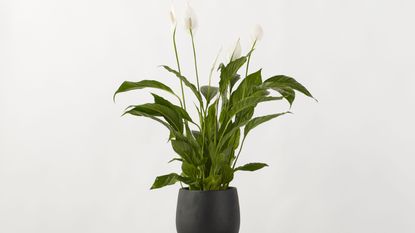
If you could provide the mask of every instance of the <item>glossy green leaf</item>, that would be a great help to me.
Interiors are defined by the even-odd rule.
[[[223,64],[220,68],[221,72],[220,77],[220,81],[219,85],[220,93],[223,94],[227,89],[230,84],[232,79],[237,73],[240,68],[246,63],[247,59],[246,57],[242,57],[240,58],[230,62],[229,64],[225,66]]]
[[[160,104],[152,103],[147,103],[149,104],[138,105],[133,107],[133,108],[126,112],[126,113],[139,112],[143,112],[149,115],[155,116],[163,116],[170,125],[175,129],[180,132],[183,132],[183,123],[181,119],[179,114],[170,108]]]
[[[311,94],[303,85],[298,82],[293,78],[283,75],[278,75],[267,79],[264,83],[264,87],[268,88],[284,90],[285,89],[290,89],[290,88],[298,91],[309,97],[314,98]]]
[[[263,168],[268,166],[267,164],[263,163],[251,163],[235,168],[235,171],[255,171]]]
[[[175,95],[171,88],[160,82],[153,80],[141,80],[143,81],[135,82],[127,81],[123,82],[116,92],[114,93],[113,98],[114,102],[117,94],[134,90],[146,88],[154,88],[166,91],[174,95]]]

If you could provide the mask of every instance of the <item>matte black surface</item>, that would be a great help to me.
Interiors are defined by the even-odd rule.
[[[240,225],[240,215],[238,195],[236,188],[231,187],[227,190],[219,191],[190,191],[187,189],[181,189],[179,192],[176,216],[176,227],[178,233],[238,233]]]

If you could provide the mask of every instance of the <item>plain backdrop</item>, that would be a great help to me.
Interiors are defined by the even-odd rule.
[[[251,71],[263,68],[264,79],[275,74],[291,75],[311,90],[319,103],[299,95],[292,109],[294,115],[284,116],[252,131],[241,157],[241,162],[267,162],[270,167],[254,173],[239,173],[232,184],[239,189],[242,223],[240,233],[415,233],[415,151],[414,147],[415,117],[415,29],[415,2],[408,0],[243,0],[192,0],[192,5],[198,16],[199,26],[196,37],[202,83],[206,84],[210,67],[221,48],[220,59],[227,60],[229,50],[239,37],[246,53],[251,44],[250,34],[257,23],[263,26],[265,34],[253,57]],[[0,233],[81,233],[140,232],[175,233],[175,210],[179,185],[153,191],[148,190],[156,176],[179,171],[179,164],[166,164],[174,155],[167,141],[168,134],[163,127],[146,119],[120,116],[126,106],[151,100],[149,92],[141,91],[121,95],[115,105],[111,96],[123,80],[157,79],[178,89],[178,80],[160,69],[161,64],[175,65],[172,47],[169,15],[170,1],[116,0],[0,0]],[[184,74],[194,81],[190,40],[182,26],[185,1],[174,1],[179,20],[178,43]],[[287,110],[287,104],[270,103],[259,107],[258,114],[273,113]],[[219,81],[215,72],[214,82]]]

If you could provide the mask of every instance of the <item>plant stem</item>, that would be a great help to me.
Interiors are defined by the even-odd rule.
[[[233,171],[235,168],[236,164],[238,160],[244,144],[246,137],[244,137],[241,143],[241,145],[238,152],[237,156],[233,164],[232,169]]]
[[[181,74],[181,69],[179,59],[177,48],[176,41],[176,27],[174,28],[173,37],[173,42],[175,54],[178,69],[180,76]],[[184,81],[180,80],[181,88],[182,97],[183,101],[183,106],[186,111],[185,93],[184,95],[184,93],[183,82]]]
[[[198,92],[200,88],[199,82],[199,79],[197,63],[196,49],[195,48],[194,38],[193,34],[192,29],[190,29],[190,33],[191,37],[193,50],[194,62],[195,69],[197,82],[197,88]]]
[[[247,64],[246,69],[246,73],[245,77],[249,76],[248,75],[249,68],[251,56],[251,53],[255,47],[255,46],[257,42],[257,40],[255,40],[251,49],[251,51],[248,56]]]

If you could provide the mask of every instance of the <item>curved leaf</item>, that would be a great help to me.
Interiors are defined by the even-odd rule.
[[[168,92],[174,95],[176,95],[172,90],[171,88],[160,82],[153,80],[141,80],[143,81],[135,82],[127,81],[123,82],[116,92],[115,92],[113,96],[113,100],[115,101],[115,98],[118,93],[128,92],[128,91],[146,88],[154,88],[163,90]]]
[[[251,163],[235,168],[235,171],[255,171],[263,168],[268,166],[267,164],[263,163]]]
[[[219,87],[220,91],[221,94],[225,93],[225,92],[230,84],[232,79],[236,74],[239,69],[246,63],[247,59],[244,55],[243,57],[240,58],[233,61],[232,61],[225,66],[221,63],[220,70],[221,70]]]
[[[209,102],[210,104],[211,99],[215,97],[218,93],[219,89],[218,87],[208,86],[202,86],[200,89],[201,92],[205,98],[208,104]]]
[[[311,98],[315,99],[307,89],[293,78],[283,75],[278,75],[268,79],[264,82],[264,86],[268,88],[285,90],[283,89],[293,89],[298,91]]]
[[[180,181],[180,177],[179,175],[175,173],[171,173],[171,174],[164,175],[162,176],[158,176],[155,180],[151,188],[152,189],[156,189],[161,188],[166,186],[175,184],[176,182]]]
[[[157,104],[160,104],[164,106],[168,107],[177,112],[180,116],[182,118],[188,121],[193,122],[186,110],[179,106],[173,104],[169,101],[158,95],[153,93],[150,94],[152,94],[154,98],[154,102]]]
[[[203,103],[201,95],[198,91],[196,87],[192,83],[188,81],[188,79],[183,76],[177,71],[169,67],[170,66],[163,65],[162,67],[168,71],[172,73],[183,82],[186,86],[190,88],[197,98],[199,102],[203,105],[202,103]]]
[[[152,103],[146,103],[148,104],[139,105],[135,106],[131,109],[126,112],[131,114],[132,112],[143,113],[154,116],[163,116],[167,122],[173,126],[173,128],[174,128],[180,132],[183,132],[183,123],[178,113],[168,107],[165,106],[160,104]]]
[[[244,137],[246,137],[249,132],[254,128],[261,124],[266,122],[270,120],[285,114],[289,112],[285,112],[283,113],[275,114],[258,117],[254,118],[247,123],[244,129]]]
[[[270,97],[264,96],[266,97],[248,97],[239,101],[235,103],[229,111],[228,116],[230,118],[232,117],[241,111],[250,107],[256,106],[258,104],[262,102],[272,101],[275,100],[280,100],[284,98],[282,97]]]

